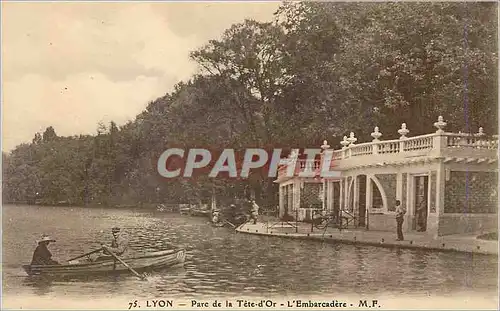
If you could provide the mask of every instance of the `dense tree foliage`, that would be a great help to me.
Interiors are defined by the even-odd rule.
[[[495,3],[332,3],[306,2],[283,4],[276,13],[276,20],[268,23],[247,20],[226,30],[222,37],[191,53],[191,58],[200,65],[200,73],[187,82],[180,82],[173,92],[155,100],[133,121],[122,126],[99,124],[95,135],[60,137],[51,126],[43,133],[36,133],[32,143],[20,145],[9,154],[3,154],[3,195],[6,202],[25,202],[87,204],[135,204],[149,202],[186,202],[209,197],[213,190],[219,197],[242,196],[251,189],[270,206],[277,203],[276,189],[271,180],[257,170],[246,180],[213,179],[207,178],[166,180],[158,177],[156,162],[160,154],[168,147],[192,148],[198,147],[220,150],[226,148],[242,149],[252,147],[318,147],[325,138],[336,145],[349,131],[355,131],[360,141],[367,141],[374,126],[379,126],[386,139],[397,137],[397,130],[404,121],[413,135],[428,133],[437,116],[443,114],[449,125],[446,130],[470,132],[481,126],[490,134],[497,129],[497,12]]]

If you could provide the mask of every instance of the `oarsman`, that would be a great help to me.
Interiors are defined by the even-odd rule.
[[[128,241],[121,233],[121,229],[118,227],[113,227],[112,232],[113,238],[110,245],[101,245],[104,250],[104,255],[99,256],[96,260],[105,260],[110,259],[113,257],[110,252],[117,256],[121,256],[127,253],[128,245]]]

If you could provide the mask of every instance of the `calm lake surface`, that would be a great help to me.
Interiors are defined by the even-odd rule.
[[[396,250],[366,246],[335,245],[309,241],[303,241],[238,234],[228,228],[213,228],[206,218],[183,216],[178,214],[126,209],[116,209],[22,206],[7,205],[3,207],[3,295],[37,295],[55,297],[98,297],[115,294],[131,296],[156,297],[166,294],[170,297],[195,298],[203,296],[265,296],[274,295],[371,294],[382,293],[424,295],[452,295],[459,292],[489,296],[497,290],[497,257],[456,253],[444,253],[409,250]],[[110,229],[114,226],[121,226],[129,236],[131,249],[158,249],[173,244],[187,248],[187,260],[184,268],[155,272],[147,283],[131,275],[115,277],[101,277],[77,281],[56,281],[48,283],[35,283],[26,276],[20,265],[30,262],[36,239],[43,233],[49,234],[57,240],[50,248],[56,260],[64,260],[96,248],[103,242],[109,243],[111,239]]]

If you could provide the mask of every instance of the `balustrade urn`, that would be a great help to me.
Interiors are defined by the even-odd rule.
[[[347,136],[344,136],[342,141],[339,143],[343,146],[342,148],[343,150],[347,148],[347,147],[350,143],[348,139],[347,140]]]
[[[324,151],[330,148],[330,144],[329,146],[327,140],[325,140],[324,139],[323,144],[321,147],[322,150]]]
[[[293,162],[295,157],[296,159],[298,155],[297,153],[293,148],[289,155],[287,159],[287,163],[289,164]]]
[[[347,138],[348,143],[349,141],[349,146],[354,145],[354,144],[357,140],[357,138],[355,136],[354,132],[350,132],[350,134],[349,138]]]
[[[400,139],[404,139],[408,138],[406,136],[409,132],[409,130],[407,128],[406,123],[402,123],[401,127],[398,131],[398,132],[401,136]]]
[[[383,134],[379,132],[379,128],[377,125],[374,129],[374,132],[371,133],[371,135],[374,139],[372,140],[375,142],[379,141],[379,139],[382,135]]]
[[[444,120],[442,116],[439,116],[438,119],[438,121],[434,123],[434,128],[435,126],[438,130],[437,129],[436,133],[444,133],[443,129],[447,124]]]

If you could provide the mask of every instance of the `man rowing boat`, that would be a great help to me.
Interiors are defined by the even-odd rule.
[[[121,256],[127,252],[128,246],[128,241],[121,233],[121,229],[118,227],[113,227],[112,232],[113,238],[110,245],[100,245],[103,249],[103,255],[101,255],[93,261],[97,261],[106,260],[112,259],[114,257],[108,252],[111,252],[116,255]]]
[[[110,246],[102,245],[106,250],[104,253],[107,255],[108,251],[112,252],[116,255],[120,256],[124,254],[127,251],[128,247],[128,242],[125,238],[121,233],[121,229],[118,227],[113,227],[112,230],[113,239]]]

